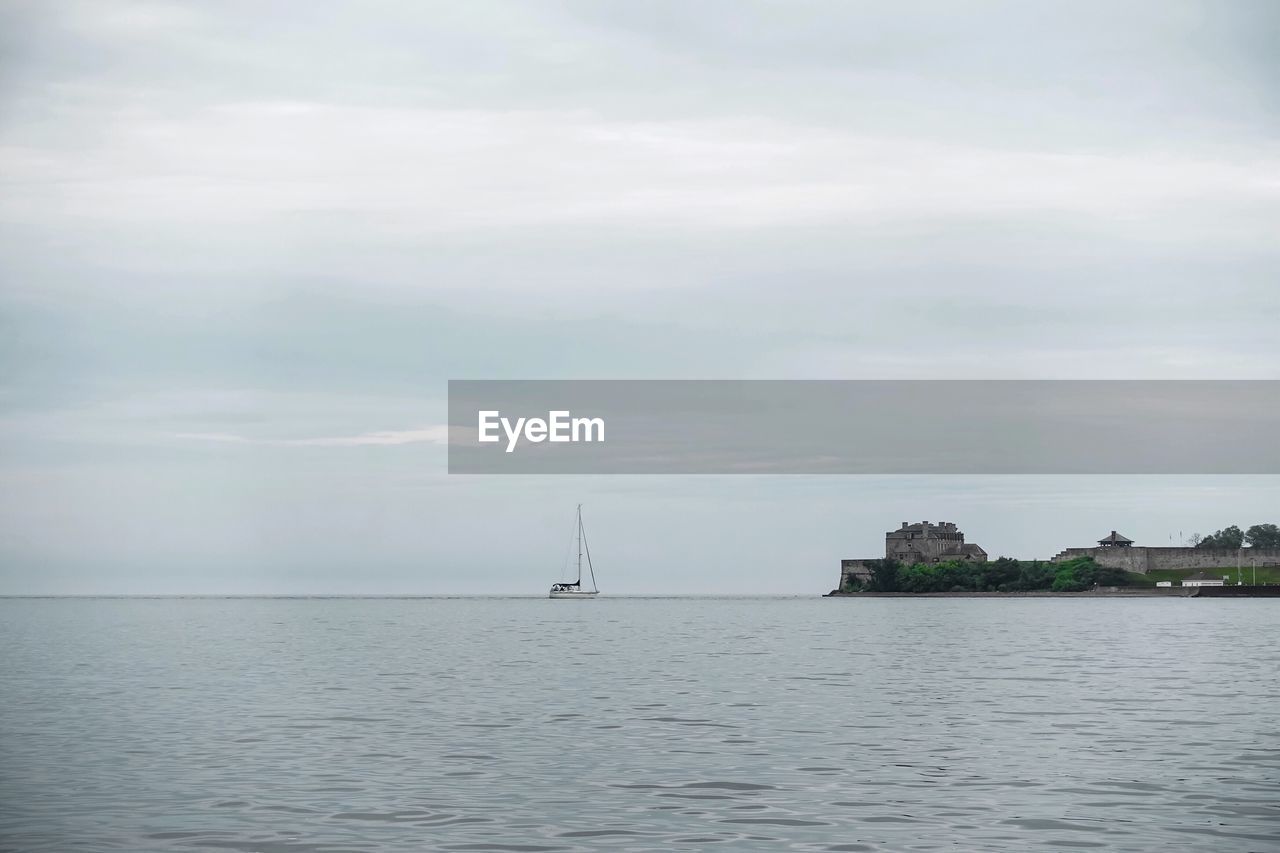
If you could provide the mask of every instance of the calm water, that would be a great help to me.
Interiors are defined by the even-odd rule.
[[[1280,850],[1280,657],[1275,640],[1280,601],[1019,599],[603,600],[590,603],[521,599],[335,600],[0,600],[0,848],[19,850],[417,851],[422,850],[1064,850]]]

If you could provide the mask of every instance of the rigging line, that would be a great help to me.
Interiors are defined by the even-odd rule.
[[[585,548],[588,562],[588,566],[592,582],[592,590],[598,589],[594,576],[594,572],[589,550],[589,545],[587,542],[584,529],[582,530],[583,540],[583,544]]]

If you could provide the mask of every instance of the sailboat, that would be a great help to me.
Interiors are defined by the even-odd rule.
[[[586,541],[582,519],[581,504],[577,508],[576,528],[577,548],[577,579],[571,583],[564,582],[552,584],[548,598],[555,599],[591,599],[599,594],[596,584],[588,546]],[[591,590],[582,589],[582,559],[585,551],[587,559],[587,565],[591,581]]]

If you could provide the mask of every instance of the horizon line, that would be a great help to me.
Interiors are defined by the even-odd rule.
[[[470,598],[513,599],[546,599],[547,593],[0,593],[0,600],[9,599],[388,599],[447,599]],[[688,598],[796,598],[821,597],[822,593],[712,593],[617,593],[603,596],[608,599],[619,598],[669,599]]]

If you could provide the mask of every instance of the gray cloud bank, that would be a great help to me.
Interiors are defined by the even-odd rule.
[[[429,590],[472,571],[476,590],[525,588],[524,571],[461,546],[474,524],[462,507],[526,539],[531,486],[423,481],[444,471],[439,435],[447,378],[1278,378],[1280,302],[1275,295],[1280,188],[1275,49],[1280,13],[1272,2],[984,3],[311,3],[17,2],[0,11],[0,441],[2,591],[163,588],[156,566],[194,560],[186,588],[365,588],[361,577],[308,573],[317,558],[305,541],[342,529],[364,565],[393,567],[368,584]],[[825,546],[887,523],[857,480],[837,497],[851,512]],[[775,589],[770,561],[751,557],[731,570],[703,560],[708,583]],[[708,522],[740,486],[700,486],[670,506]],[[995,504],[952,482],[930,512],[960,520]],[[1201,510],[1158,493],[1143,509],[1162,530]],[[610,512],[662,516],[650,492],[623,487]],[[778,484],[770,512],[796,519],[803,501]],[[375,504],[388,514],[367,530],[334,518],[364,518]],[[545,487],[569,507],[578,496],[564,483]]]

